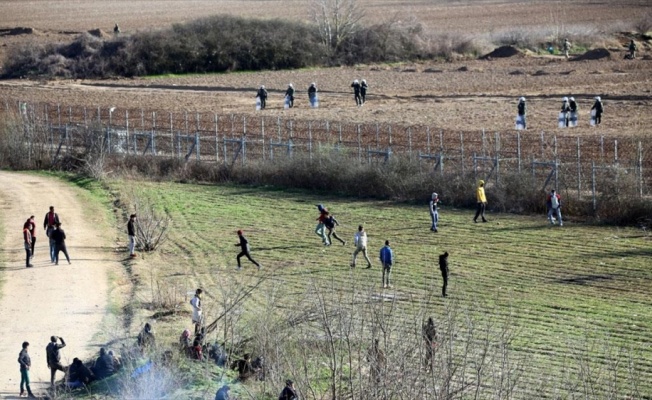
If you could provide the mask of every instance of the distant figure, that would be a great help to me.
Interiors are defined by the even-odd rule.
[[[485,212],[487,203],[484,186],[485,184],[484,180],[479,180],[477,190],[476,188],[477,210],[474,219],[473,218],[474,223],[477,223],[477,219],[480,215],[482,218],[482,222],[488,222],[485,218]]]
[[[519,100],[517,107],[517,114],[516,129],[519,130],[523,129],[522,130],[526,129],[527,126],[526,121],[526,111],[527,113],[526,101],[525,97],[520,97]]]
[[[294,90],[293,85],[294,84],[290,83],[285,93],[286,101],[287,108],[292,108],[294,104]]]
[[[367,269],[371,269],[371,262],[368,257],[367,250],[367,234],[364,230],[363,226],[360,225],[354,237],[354,245],[356,246],[356,250],[353,253],[351,267],[355,268],[356,264],[356,260],[358,253],[362,252],[363,255],[368,264]]]
[[[230,400],[229,392],[230,388],[228,385],[224,385],[216,392],[215,399],[216,400]]]
[[[36,239],[36,227],[34,217],[35,219],[34,214],[27,219],[27,220],[24,225],[24,227],[28,228],[30,232],[32,240],[31,245],[31,254],[30,258],[32,258],[33,260],[34,255]]]
[[[366,101],[366,96],[368,87],[367,83],[365,79],[364,78],[361,82],[360,88],[361,102],[363,106]]]
[[[101,380],[109,377],[115,373],[113,356],[108,355],[105,348],[101,348],[98,356],[92,369],[91,369],[97,379]]]
[[[51,340],[46,347],[46,354],[47,364],[51,372],[51,385],[54,386],[55,377],[56,371],[60,371],[65,372],[64,368],[60,361],[60,349],[67,345],[62,337],[58,338],[55,336],[51,336]],[[56,343],[60,339],[61,344]]]
[[[242,230],[237,230],[237,234],[239,238],[239,243],[234,246],[241,246],[241,252],[237,256],[237,262],[238,266],[237,269],[241,271],[241,265],[240,258],[244,256],[247,257],[260,271],[261,265],[253,259],[250,254],[250,249],[248,241],[244,236]]]
[[[65,232],[61,227],[62,223],[57,223],[56,228],[51,234],[51,238],[53,238],[55,245],[55,265],[58,265],[59,257],[59,253],[63,252],[66,257],[68,264],[71,264],[70,258],[68,254],[65,241],[66,237]]]
[[[186,329],[182,332],[182,333],[179,339],[179,346],[180,350],[182,353],[186,353],[191,346],[192,343],[190,337],[190,330]]]
[[[433,192],[430,199],[429,204],[429,210],[431,218],[431,231],[438,233],[438,208],[439,198],[437,193]]]
[[[442,291],[442,297],[447,297],[447,289],[449,272],[448,265],[448,260],[449,254],[450,253],[446,252],[439,256],[439,265],[443,280]]]
[[[121,32],[120,29],[120,28],[117,22],[116,22],[113,29],[114,34],[117,35]]]
[[[20,397],[24,396],[26,388],[28,398],[36,398],[31,390],[30,383],[29,371],[31,367],[31,359],[28,352],[29,343],[26,341],[22,343],[22,348],[19,354],[18,358],[18,362],[20,366],[21,379],[20,384]]]
[[[130,257],[136,257],[135,251],[136,239],[136,228],[135,224],[136,224],[137,214],[131,214],[127,225],[128,231],[129,247]]]
[[[266,100],[268,96],[268,92],[266,90],[264,85],[261,85],[257,92],[257,96],[260,100],[260,106],[261,110],[264,110],[266,106]]]
[[[633,60],[634,59],[636,58],[637,45],[636,44],[632,38],[628,47],[629,51],[629,58]]]
[[[569,53],[571,46],[571,44],[567,38],[565,38],[563,44],[563,49],[566,60],[567,59],[569,58]]]
[[[570,108],[569,101],[568,97],[564,97],[562,100],[562,104],[559,116],[559,127],[568,127],[570,122]]]
[[[318,99],[317,94],[318,90],[316,86],[316,83],[312,82],[308,90],[309,103],[312,108],[316,108],[318,105]]]
[[[244,354],[242,358],[234,361],[231,366],[231,369],[238,371],[238,379],[241,381],[245,381],[249,378],[254,375],[254,370],[251,361],[251,355],[247,353],[248,354]]]
[[[570,115],[570,121],[569,126],[572,127],[576,127],[578,122],[578,107],[577,103],[574,98],[575,97],[570,97],[569,99]]]
[[[381,248],[379,258],[381,262],[382,268],[382,282],[383,288],[392,288],[390,281],[391,270],[394,262],[394,254],[390,246],[390,243],[387,239],[385,242],[385,246]]]
[[[193,359],[200,361],[203,361],[203,350],[199,340],[195,339],[193,342],[192,349],[192,353]]]
[[[294,387],[293,381],[288,379],[287,381],[286,379],[286,385],[284,389],[282,391],[279,396],[279,400],[298,400],[298,396],[295,388]]]
[[[192,321],[195,327],[195,334],[199,333],[202,325],[203,320],[202,313],[202,301],[201,299],[202,289],[197,288],[194,297],[190,301],[193,310],[192,317]]]
[[[354,98],[357,106],[361,106],[362,105],[361,92],[361,86],[358,80],[356,78],[351,85],[354,91]]]
[[[601,122],[601,117],[604,111],[600,96],[596,96],[594,104],[591,109],[592,115],[592,124],[590,125],[599,125]]]
[[[155,347],[155,338],[150,323],[146,323],[143,328],[140,332],[137,338],[137,342],[142,351]]]
[[[333,215],[328,215],[324,220],[324,225],[327,230],[327,237],[329,247],[332,243],[331,235],[333,237],[342,243],[342,245],[346,245],[346,241],[342,240],[335,231],[335,226],[339,226],[339,222],[335,218]]]
[[[552,189],[550,193],[546,199],[546,203],[548,211],[547,215],[549,220],[550,224],[555,225],[555,218],[559,222],[559,226],[563,226],[561,211],[561,199],[560,195],[556,193],[555,189]]]
[[[382,374],[385,369],[386,363],[386,358],[383,351],[379,347],[379,339],[374,339],[372,346],[368,351],[367,360],[369,362],[370,372],[372,380],[378,383],[381,381]]]
[[[437,344],[436,343],[437,334],[433,319],[432,317],[429,317],[426,323],[422,327],[422,334],[424,341],[426,353],[424,363],[426,367],[429,371],[432,371],[433,367],[434,356]]]
[[[55,244],[54,240],[50,237],[52,232],[56,229],[56,224],[60,222],[58,214],[54,212],[54,207],[50,205],[49,212],[45,214],[44,224],[44,228],[49,239],[50,251],[51,262],[54,263],[55,261]]]
[[[32,249],[32,240],[33,240],[29,227],[28,227],[24,225],[23,231],[24,247],[26,254],[26,268],[29,268],[34,266],[30,263],[30,261],[32,254],[31,247]]]

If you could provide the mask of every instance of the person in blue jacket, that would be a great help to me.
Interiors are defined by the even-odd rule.
[[[383,288],[391,288],[390,280],[391,270],[392,266],[394,262],[394,255],[388,240],[385,241],[385,247],[381,248],[379,257],[382,265],[382,280]]]

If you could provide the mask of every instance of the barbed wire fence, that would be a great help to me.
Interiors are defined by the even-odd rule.
[[[543,190],[553,187],[580,200],[591,196],[595,211],[600,194],[608,190],[615,195],[646,197],[650,195],[650,181],[652,177],[652,142],[640,137],[610,137],[598,134],[591,136],[572,136],[567,129],[557,132],[513,131],[509,132],[455,131],[425,126],[403,126],[385,123],[362,124],[317,120],[295,120],[278,116],[177,112],[137,109],[67,106],[56,104],[19,102],[4,100],[4,113],[19,115],[28,144],[28,159],[36,161],[38,165],[56,164],[62,157],[78,149],[90,149],[101,142],[107,154],[168,157],[204,163],[220,163],[233,166],[261,161],[272,162],[302,155],[311,158],[334,152],[348,156],[359,163],[382,164],[396,157],[406,157],[419,162],[421,168],[442,176],[472,173],[476,179],[499,183],[505,173],[530,174]]]

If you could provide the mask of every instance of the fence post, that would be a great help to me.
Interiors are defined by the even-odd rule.
[[[151,147],[152,155],[156,155],[155,139],[156,137],[156,113],[154,110],[152,113],[152,128],[151,143]]]
[[[601,136],[600,139],[600,161],[603,166],[604,163],[604,136]]]
[[[218,120],[219,118],[216,112],[214,115],[215,135],[216,156],[216,163],[220,162],[219,161],[219,149],[218,130]]]
[[[520,132],[517,132],[517,154],[518,162],[517,160],[518,166],[518,172],[520,175],[521,171],[521,141]]]
[[[280,115],[278,118],[277,116],[277,125],[278,139],[278,143],[281,143],[282,139],[280,119]],[[272,154],[271,152],[270,154]]]
[[[196,132],[195,135],[195,143],[196,155],[196,159],[199,163],[201,161],[200,142],[200,137],[199,132]]]
[[[374,149],[378,150],[379,146],[379,126],[377,122],[376,125],[376,148]]]
[[[639,188],[639,196],[643,198],[643,160],[642,143],[640,140],[638,143],[638,156]]]
[[[391,149],[392,143],[392,128],[390,124],[389,129],[389,134],[388,132],[389,138],[389,146]]]
[[[595,214],[596,208],[596,190],[595,171],[595,163],[596,162],[592,161],[592,188],[593,206],[593,210]]]
[[[360,126],[358,123],[357,128],[358,147],[358,162],[361,163],[361,137]]]
[[[427,128],[427,154],[431,154],[430,137],[430,130],[428,126]]]
[[[618,165],[618,141],[616,138],[614,141],[614,164]]]
[[[473,161],[472,166],[473,164],[474,181],[477,181],[477,165],[476,154],[474,151],[473,156]]]
[[[125,110],[125,118],[126,138],[126,150],[128,156],[129,154],[130,134],[129,131],[129,111],[127,110]]]
[[[308,131],[309,141],[308,145],[309,153],[309,160],[312,161],[312,136],[311,125],[311,121],[309,121],[308,124]]]
[[[577,158],[578,188],[578,200],[581,200],[581,190],[582,186],[581,181],[581,145],[580,138],[578,135],[577,140]]]
[[[171,146],[170,150],[171,152],[171,156],[174,157],[175,151],[174,131],[173,128],[173,119],[172,114],[173,113],[169,112],[170,132]]]
[[[498,132],[495,132],[495,157],[496,179],[496,183],[498,186],[499,182],[500,168],[499,164],[500,160],[500,136]]]
[[[541,159],[545,159],[545,144],[544,133],[542,130],[541,135]]]
[[[482,157],[486,157],[486,152],[485,148],[486,140],[485,134],[485,130],[483,127],[482,132]],[[474,156],[475,158],[475,153]]]
[[[460,133],[460,144],[461,158],[461,162],[462,174],[463,176],[465,172],[465,168],[464,164],[465,162],[464,155],[464,148],[463,133]]]
[[[556,135],[553,136],[554,150],[554,164],[555,162],[554,170],[555,188],[558,192],[559,191],[558,180],[558,173],[559,159],[558,154],[557,139]]]
[[[264,117],[261,117],[261,127],[262,145],[262,158],[264,161],[266,156],[265,153],[265,134]]]
[[[409,155],[411,159],[412,153],[412,143],[411,132],[411,128],[409,127],[407,128],[408,132],[408,143]]]

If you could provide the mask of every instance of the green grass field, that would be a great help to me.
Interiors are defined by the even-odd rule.
[[[206,290],[205,306],[209,321],[223,310],[230,288],[252,286],[261,276],[265,279],[241,308],[242,315],[232,321],[239,336],[244,337],[260,320],[305,314],[316,305],[348,310],[360,325],[372,326],[380,309],[390,320],[383,342],[389,357],[408,357],[390,349],[402,340],[419,343],[417,332],[424,317],[433,316],[438,326],[458,338],[482,343],[481,335],[469,335],[471,325],[489,327],[493,331],[509,331],[511,359],[520,365],[518,386],[522,393],[546,393],[551,387],[577,385],[576,391],[599,399],[607,391],[643,397],[652,393],[652,314],[651,301],[652,279],[652,241],[642,230],[592,225],[567,220],[564,227],[549,226],[544,216],[488,215],[489,223],[472,223],[473,211],[448,209],[443,197],[439,233],[430,233],[428,207],[318,195],[305,192],[246,187],[136,182],[111,182],[111,190],[150,199],[173,220],[169,240],[160,251],[142,258],[135,270],[149,291],[160,285],[184,297],[198,286]],[[336,232],[350,243],[345,247],[335,241],[331,247],[324,247],[314,232],[318,202],[326,205],[341,223]],[[369,235],[369,254],[374,268],[364,269],[364,260],[354,269],[350,268],[353,235],[358,225],[363,224]],[[385,240],[390,240],[396,255],[392,289],[382,290],[378,253]],[[252,256],[264,266],[261,272],[243,258],[243,271],[236,271],[237,229],[243,229],[252,246]],[[449,298],[440,298],[441,282],[437,261],[443,251],[450,252]],[[187,315],[162,321],[158,328],[175,341],[181,331],[190,325]],[[328,385],[314,384],[309,399]],[[231,328],[225,325],[218,329],[220,341]],[[376,335],[378,330],[370,327],[359,336]],[[324,330],[317,323],[313,330],[318,338]],[[451,318],[452,309],[460,314]]]

